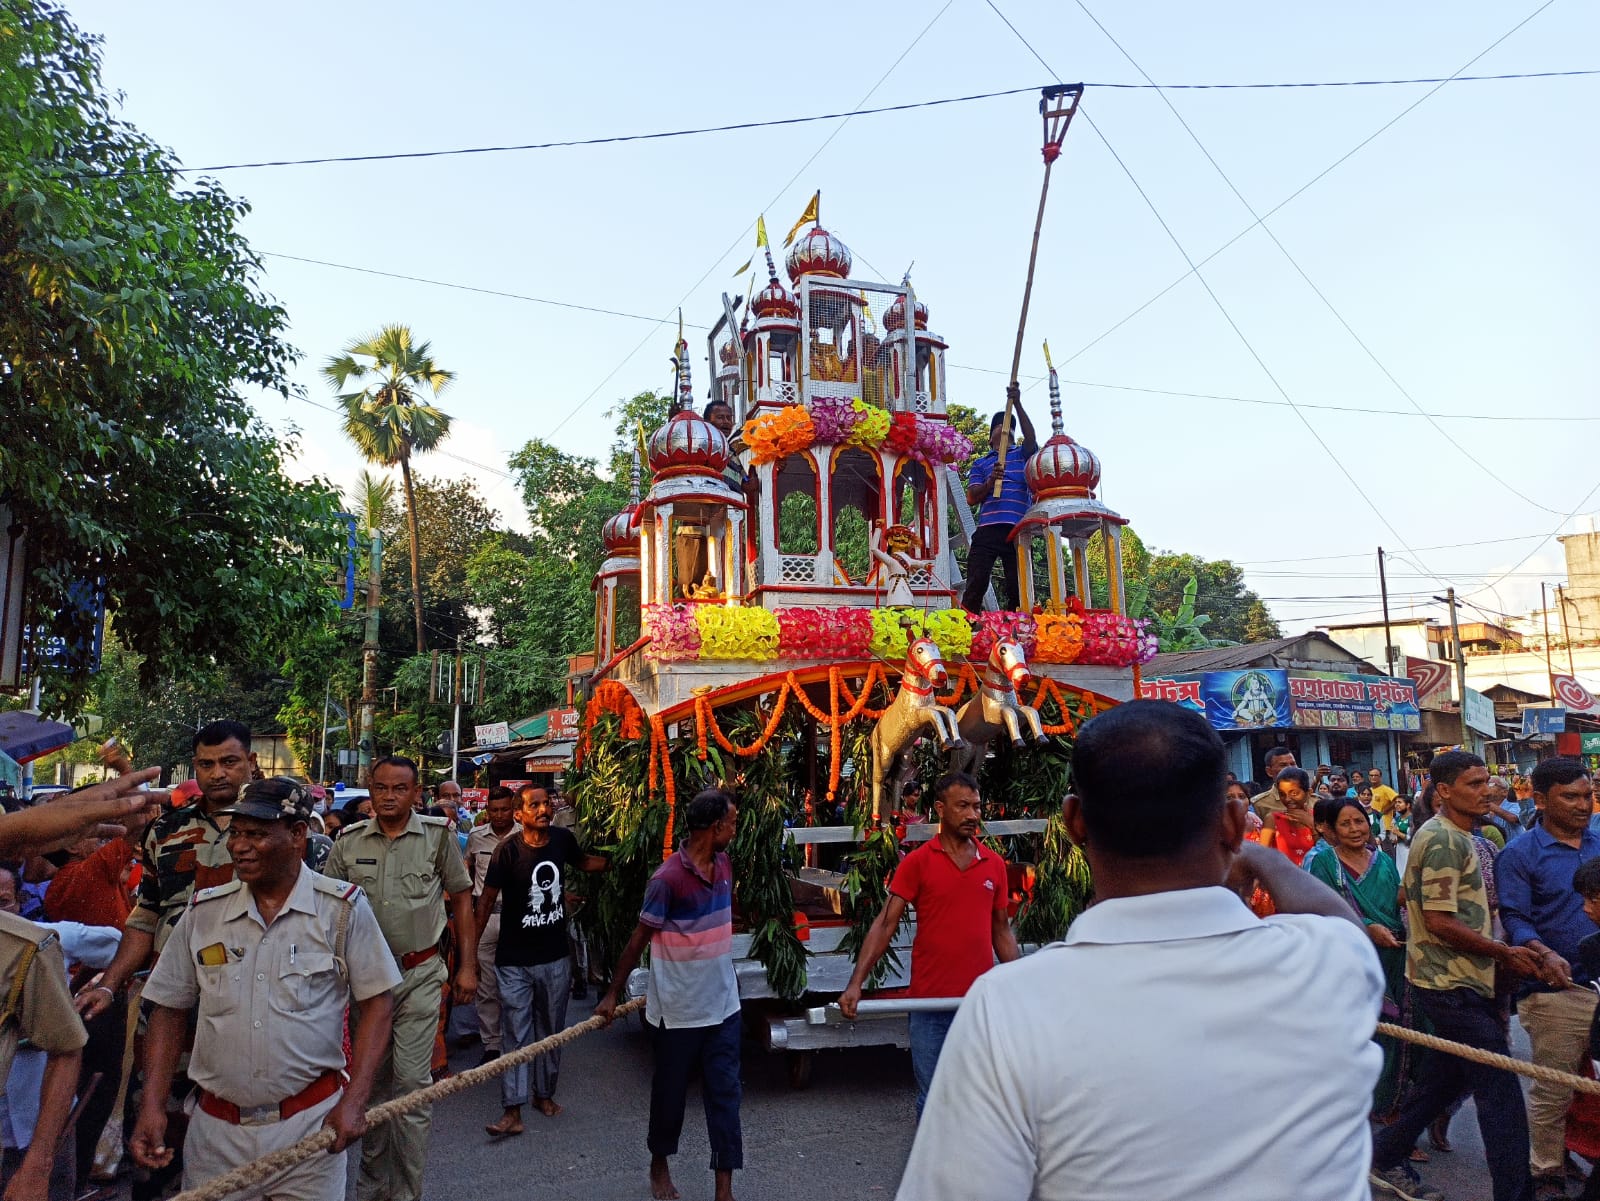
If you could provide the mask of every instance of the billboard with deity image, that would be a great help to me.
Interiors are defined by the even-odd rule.
[[[1205,714],[1210,724],[1217,730],[1264,729],[1290,726],[1292,722],[1287,673],[1283,669],[1252,668],[1243,670],[1196,673],[1141,679],[1141,698],[1167,700]]]

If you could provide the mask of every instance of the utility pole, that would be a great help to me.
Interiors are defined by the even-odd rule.
[[[1386,649],[1386,674],[1396,677],[1404,674],[1397,669],[1395,649],[1392,639],[1386,581],[1384,550],[1380,545],[1377,550],[1378,569]]]
[[[454,669],[452,673],[454,701],[452,731],[450,749],[450,779],[455,782],[458,778],[458,758],[461,709],[461,694],[464,681],[464,674],[461,650],[462,640],[459,633],[456,640],[456,649]]]
[[[325,698],[319,759],[318,783],[327,781],[326,766],[326,760],[331,694],[331,676],[325,686]]]
[[[1460,729],[1462,750],[1471,750],[1471,730],[1467,721],[1466,696],[1467,691],[1465,658],[1460,639],[1455,591],[1453,586],[1447,589],[1447,601],[1450,612],[1451,634],[1457,677],[1457,682],[1460,699]]]
[[[375,742],[375,716],[379,643],[379,604],[382,552],[382,532],[374,528],[371,532],[367,609],[363,647],[363,671],[358,751],[358,767],[357,786],[368,787]]]
[[[1546,585],[1545,581],[1541,581],[1541,606],[1543,613],[1543,621],[1545,652],[1547,667],[1547,677],[1550,698],[1555,699],[1554,675],[1551,652],[1550,630],[1548,616],[1548,605]]]
[[[1561,628],[1569,662],[1569,674],[1576,677],[1571,639],[1568,630],[1566,610],[1566,601],[1564,597],[1564,591],[1561,586],[1557,586],[1557,598],[1558,602]]]

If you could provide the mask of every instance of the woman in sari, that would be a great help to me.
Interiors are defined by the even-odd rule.
[[[1274,782],[1274,789],[1285,810],[1271,814],[1271,824],[1264,827],[1259,842],[1282,852],[1297,867],[1301,866],[1307,854],[1317,842],[1312,809],[1313,798],[1309,773],[1297,767],[1288,767],[1279,772]]]
[[[1371,828],[1366,813],[1355,799],[1343,799],[1332,824],[1334,836],[1331,851],[1314,857],[1308,871],[1341,894],[1359,914],[1377,951],[1385,977],[1384,1018],[1393,1022],[1403,1014],[1406,1000],[1405,955],[1400,877],[1392,860],[1371,845]],[[1400,1047],[1393,1039],[1378,1037],[1384,1052],[1384,1066],[1374,1093],[1373,1115],[1380,1118],[1391,1110],[1398,1100],[1402,1069]]]

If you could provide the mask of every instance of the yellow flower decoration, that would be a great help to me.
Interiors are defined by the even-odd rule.
[[[1082,652],[1084,639],[1082,616],[1075,614],[1059,614],[1041,613],[1035,617],[1037,628],[1034,656],[1035,661],[1058,664],[1070,664],[1076,662]]]
[[[910,637],[925,635],[933,641],[947,660],[966,655],[971,650],[972,632],[970,622],[964,610],[956,609],[924,612],[911,608],[885,608],[872,611],[872,637],[868,649],[874,655],[892,661],[905,659]]]
[[[860,400],[854,400],[851,407],[861,416],[846,437],[845,445],[853,447],[876,448],[888,434],[891,421],[890,414],[884,410]]]
[[[744,660],[770,660],[777,657],[781,629],[775,612],[760,607],[730,607],[718,605],[698,605],[695,616],[700,635],[700,658],[705,659]]]
[[[787,456],[807,449],[814,443],[815,431],[809,413],[803,405],[790,405],[772,412],[762,413],[746,421],[743,432],[746,445],[751,451],[753,464],[760,464],[778,461]]]

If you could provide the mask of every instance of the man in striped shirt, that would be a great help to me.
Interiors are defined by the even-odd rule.
[[[647,887],[638,923],[619,959],[609,989],[593,1012],[610,1022],[629,975],[648,942],[652,954],[645,1015],[655,1039],[655,1063],[648,1137],[652,1197],[663,1200],[680,1196],[670,1177],[668,1158],[677,1152],[689,1079],[696,1067],[700,1070],[717,1201],[732,1201],[732,1171],[743,1167],[740,1116],[740,1003],[732,956],[732,869],[726,851],[736,833],[737,803],[729,793],[714,789],[698,793],[687,808],[688,839],[656,872]]]

